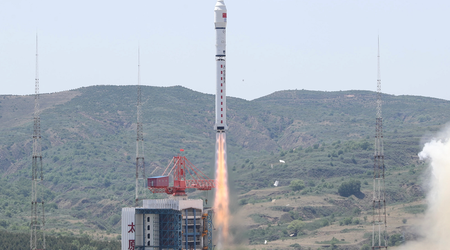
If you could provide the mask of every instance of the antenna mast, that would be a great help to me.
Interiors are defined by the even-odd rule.
[[[136,152],[136,185],[135,189],[136,195],[135,202],[135,206],[138,207],[139,199],[139,193],[143,194],[145,189],[145,182],[141,187],[139,184],[139,180],[145,180],[145,171],[144,152],[143,129],[141,118],[141,96],[140,73],[140,49],[138,46],[138,75],[137,98],[137,129]]]
[[[379,39],[378,37],[378,51],[377,62],[378,66],[377,79],[377,99],[376,124],[375,147],[374,157],[373,196],[373,225],[372,246],[372,250],[377,249],[387,249],[387,222],[386,209],[385,186],[385,170],[384,159],[383,136],[382,116],[381,85],[380,58]]]
[[[43,169],[41,149],[40,117],[39,114],[39,86],[38,63],[38,36],[36,33],[36,68],[35,85],[34,116],[33,137],[32,172],[31,214],[30,233],[30,250],[46,250],[45,239],[45,224],[44,203],[43,198],[40,193],[38,195],[39,182],[43,181]]]

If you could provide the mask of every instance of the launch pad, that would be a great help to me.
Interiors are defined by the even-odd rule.
[[[203,200],[175,199],[162,199],[158,200],[143,200],[143,207],[122,208],[122,250],[132,250],[136,249],[143,250],[175,249],[179,250],[184,249],[191,249],[204,250],[213,249],[212,237],[213,225],[212,221],[213,217],[213,213],[212,209],[203,206]]]
[[[143,153],[143,141],[142,124],[140,120],[140,86],[138,77],[138,101],[137,110],[138,116],[137,129],[138,133],[137,140],[136,175],[136,207],[122,208],[122,250],[187,249],[195,249],[204,250],[213,249],[212,237],[213,225],[212,219],[214,212],[217,212],[217,222],[219,245],[227,242],[228,234],[229,206],[226,142],[226,131],[228,127],[226,121],[226,36],[227,10],[223,0],[217,0],[214,11],[215,15],[214,21],[216,33],[216,86],[215,109],[215,123],[216,137],[215,158],[216,180],[211,180],[184,157],[179,155],[173,158],[171,162],[162,175],[153,177],[147,179],[147,185],[149,190],[154,193],[165,193],[171,195],[171,199],[153,200],[143,200],[142,207],[138,207],[139,197],[139,180],[145,178],[145,167]],[[214,209],[203,207],[203,200],[188,200],[185,191],[188,187],[200,190],[209,190],[216,188]],[[138,61],[138,75],[140,71]]]

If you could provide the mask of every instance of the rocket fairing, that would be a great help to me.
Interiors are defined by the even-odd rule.
[[[214,129],[218,132],[222,132],[228,129],[226,122],[226,34],[227,14],[227,10],[223,0],[218,0],[215,6],[214,13],[215,11],[215,16],[216,44],[216,53],[215,57],[216,61],[216,87],[215,122]]]

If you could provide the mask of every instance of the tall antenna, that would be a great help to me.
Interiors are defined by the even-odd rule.
[[[39,86],[38,63],[38,36],[36,33],[36,67],[35,86],[34,115],[33,138],[32,171],[31,215],[30,230],[30,250],[46,250],[45,241],[45,215],[43,198],[38,191],[40,185],[38,185],[43,179],[43,168],[41,150],[40,116],[39,115]]]
[[[387,249],[387,224],[385,190],[385,170],[384,159],[383,136],[382,116],[381,85],[380,58],[379,38],[378,36],[378,52],[377,61],[378,65],[377,80],[377,95],[376,128],[375,143],[374,162],[373,191],[373,226],[372,245],[372,249]]]
[[[139,199],[139,194],[144,192],[144,188],[145,182],[143,185],[139,185],[139,180],[145,180],[145,171],[144,152],[143,129],[141,118],[141,96],[140,73],[140,47],[138,47],[138,75],[137,98],[137,129],[136,152],[136,185],[135,190],[136,194],[135,203],[136,207],[138,207]]]

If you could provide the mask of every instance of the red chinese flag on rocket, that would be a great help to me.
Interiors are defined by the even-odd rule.
[[[227,18],[227,13],[223,13],[223,18]]]

